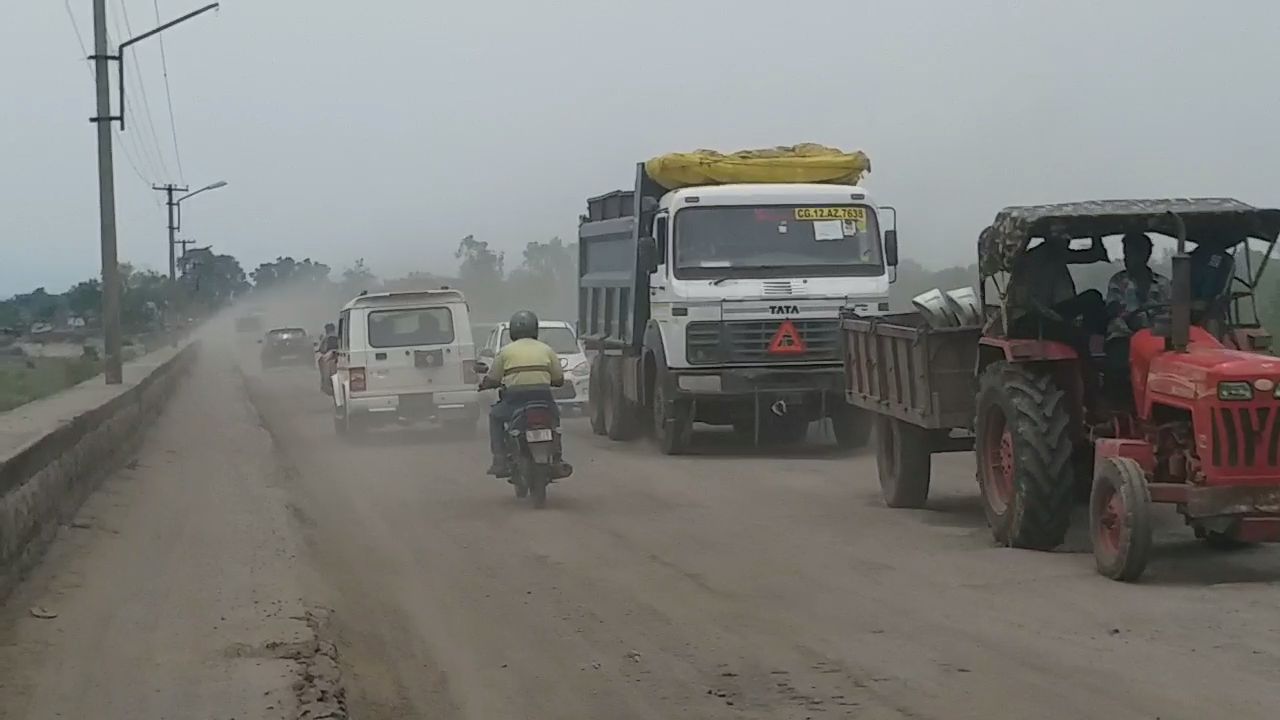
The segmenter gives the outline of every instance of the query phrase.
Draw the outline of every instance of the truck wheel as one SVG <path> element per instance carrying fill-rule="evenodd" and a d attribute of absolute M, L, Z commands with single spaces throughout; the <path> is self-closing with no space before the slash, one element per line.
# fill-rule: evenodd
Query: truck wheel
<path fill-rule="evenodd" d="M 622 377 L 617 378 L 609 377 L 604 389 L 606 426 L 609 439 L 616 441 L 623 441 L 635 438 L 637 422 L 633 411 L 626 399 L 622 384 Z"/>
<path fill-rule="evenodd" d="M 786 445 L 792 445 L 802 443 L 807 439 L 810 425 L 810 421 L 793 417 L 780 419 L 770 422 L 766 422 L 762 430 L 762 439 L 767 437 L 773 442 Z"/>
<path fill-rule="evenodd" d="M 931 480 L 931 449 L 927 432 L 922 428 L 888 416 L 876 415 L 876 433 L 877 468 L 883 501 L 890 508 L 922 508 L 926 506 Z"/>
<path fill-rule="evenodd" d="M 1049 551 L 1062 543 L 1067 532 L 1075 489 L 1067 396 L 1050 377 L 1020 365 L 996 363 L 986 368 L 980 379 L 975 422 L 977 479 L 982 492 L 984 511 L 996 541 L 1008 546 Z"/>
<path fill-rule="evenodd" d="M 603 360 L 603 356 L 597 354 L 592 360 L 591 375 L 589 381 L 588 411 L 592 433 L 598 436 L 607 436 L 607 423 L 604 399 L 604 389 L 607 385 L 606 380 L 606 364 Z"/>
<path fill-rule="evenodd" d="M 843 449 L 856 449 L 864 447 L 868 444 L 872 425 L 872 420 L 868 412 L 852 406 L 843 406 L 834 411 L 831 416 L 833 432 L 838 446 Z"/>
<path fill-rule="evenodd" d="M 1129 458 L 1106 458 L 1098 468 L 1092 487 L 1089 508 L 1091 536 L 1097 569 L 1100 574 L 1117 581 L 1134 581 L 1142 574 L 1148 562 L 1152 543 L 1151 500 L 1144 472 L 1137 462 Z"/>
<path fill-rule="evenodd" d="M 677 400 L 668 403 L 666 386 L 659 377 L 654 383 L 653 402 L 653 434 L 660 451 L 663 455 L 679 455 L 687 450 L 692 434 L 692 419 L 688 402 Z"/>

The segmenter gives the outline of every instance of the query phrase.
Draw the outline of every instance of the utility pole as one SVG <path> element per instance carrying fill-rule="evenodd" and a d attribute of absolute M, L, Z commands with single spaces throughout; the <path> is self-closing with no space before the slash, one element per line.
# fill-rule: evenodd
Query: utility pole
<path fill-rule="evenodd" d="M 187 254 L 189 246 L 194 245 L 196 241 L 191 239 L 180 239 L 175 241 L 175 244 L 182 246 L 182 250 L 178 257 L 181 258 Z"/>
<path fill-rule="evenodd" d="M 218 7 L 218 3 L 212 3 L 129 40 L 119 43 L 116 56 L 109 54 L 108 42 L 106 0 L 93 0 L 94 53 L 91 57 L 95 65 L 96 114 L 90 121 L 96 124 L 99 180 L 100 234 L 102 277 L 102 310 L 105 358 L 104 376 L 108 385 L 123 383 L 121 348 L 121 309 L 120 305 L 121 279 L 118 268 L 113 161 L 112 156 L 112 122 L 119 121 L 124 128 L 124 55 L 126 48 L 176 25 Z M 110 61 L 117 61 L 119 89 L 121 94 L 120 115 L 111 115 Z"/>
<path fill-rule="evenodd" d="M 175 256 L 176 234 L 178 227 L 178 213 L 180 200 L 175 200 L 175 193 L 186 193 L 190 189 L 186 187 L 181 187 L 170 183 L 162 186 L 153 186 L 153 190 L 165 192 L 167 198 L 166 203 L 168 214 L 168 258 L 169 278 L 171 283 L 176 280 L 176 260 Z"/>
<path fill-rule="evenodd" d="M 96 116 L 91 120 L 96 124 L 98 157 L 102 283 L 102 311 L 105 358 L 105 378 L 107 384 L 122 384 L 120 289 L 121 280 L 118 268 L 111 124 L 116 118 L 111 117 L 109 60 L 116 59 L 108 55 L 106 0 L 93 0 L 95 82 L 96 86 Z"/>

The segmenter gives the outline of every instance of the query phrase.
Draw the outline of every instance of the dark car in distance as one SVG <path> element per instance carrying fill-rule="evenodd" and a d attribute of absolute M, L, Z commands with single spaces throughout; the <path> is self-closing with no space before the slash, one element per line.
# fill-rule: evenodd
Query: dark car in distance
<path fill-rule="evenodd" d="M 268 331 L 262 341 L 261 362 L 264 369 L 285 365 L 308 365 L 313 361 L 314 349 L 305 330 L 300 328 L 279 328 Z"/>

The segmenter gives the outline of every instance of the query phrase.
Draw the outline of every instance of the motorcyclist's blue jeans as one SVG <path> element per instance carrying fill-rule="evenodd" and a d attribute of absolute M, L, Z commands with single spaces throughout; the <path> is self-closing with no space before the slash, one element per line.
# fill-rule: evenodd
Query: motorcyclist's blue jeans
<path fill-rule="evenodd" d="M 499 401 L 492 406 L 489 415 L 489 430 L 491 449 L 494 458 L 502 458 L 505 454 L 505 442 L 506 424 L 518 409 L 526 404 L 534 402 L 550 404 L 558 422 L 558 410 L 550 386 L 535 385 L 533 386 L 517 386 L 503 389 Z"/>

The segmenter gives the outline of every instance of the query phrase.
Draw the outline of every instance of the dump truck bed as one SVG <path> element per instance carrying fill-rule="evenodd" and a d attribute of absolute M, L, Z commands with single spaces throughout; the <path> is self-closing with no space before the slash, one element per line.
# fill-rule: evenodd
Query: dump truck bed
<path fill-rule="evenodd" d="M 929 429 L 969 428 L 973 422 L 975 393 L 974 377 L 981 327 L 932 329 L 919 313 L 902 313 L 869 318 L 859 317 L 846 311 L 841 320 L 846 396 L 850 404 Z"/>

